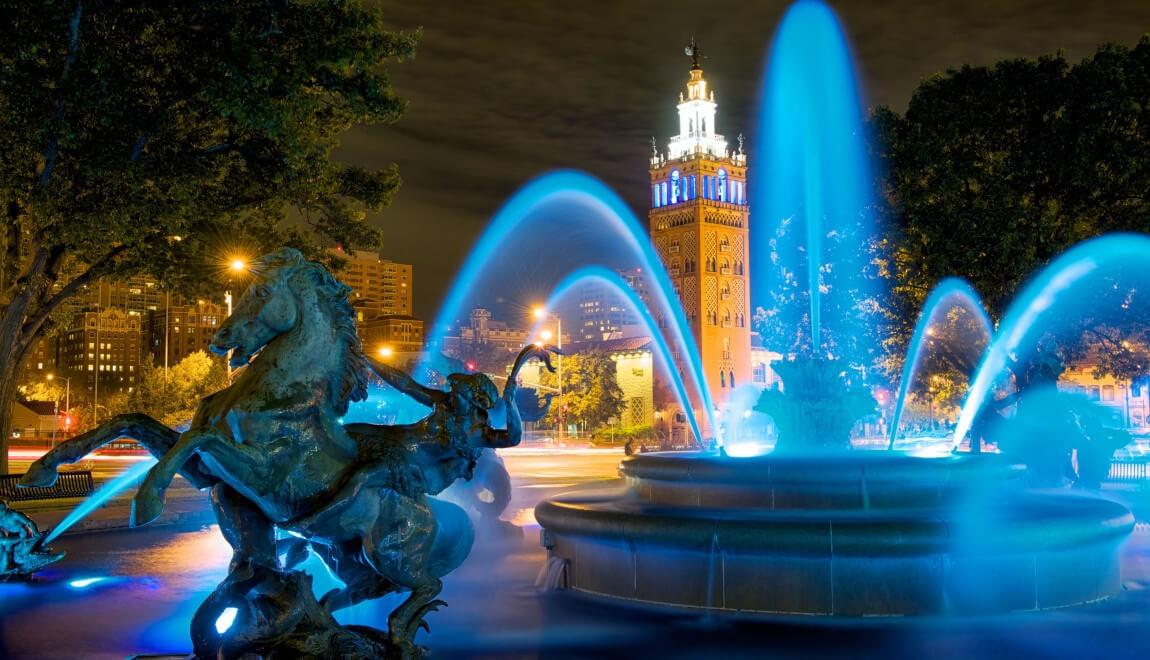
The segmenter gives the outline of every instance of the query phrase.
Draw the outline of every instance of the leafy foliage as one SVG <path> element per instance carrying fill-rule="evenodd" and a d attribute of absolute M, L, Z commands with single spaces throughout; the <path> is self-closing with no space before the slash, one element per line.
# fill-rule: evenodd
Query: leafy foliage
<path fill-rule="evenodd" d="M 131 393 L 118 396 L 109 401 L 109 414 L 129 412 L 142 412 L 169 426 L 175 426 L 188 423 L 199 405 L 201 399 L 228 386 L 227 368 L 223 360 L 210 356 L 205 351 L 196 351 L 168 369 L 146 363 L 141 368 L 138 385 Z"/>
<path fill-rule="evenodd" d="M 558 424 L 561 416 L 566 423 L 577 423 L 591 430 L 600 429 L 623 413 L 625 405 L 623 392 L 617 381 L 616 365 L 609 355 L 603 352 L 595 351 L 562 356 L 562 369 L 563 395 L 554 400 L 546 419 L 550 424 Z M 540 384 L 550 388 L 558 388 L 558 374 L 543 371 Z"/>
<path fill-rule="evenodd" d="M 364 210 L 383 208 L 400 183 L 394 166 L 376 170 L 340 165 L 329 158 L 341 133 L 355 124 L 393 122 L 404 106 L 391 90 L 383 62 L 413 55 L 414 36 L 385 31 L 379 9 L 353 0 L 282 2 L 262 1 L 162 3 L 48 0 L 34 3 L 3 1 L 0 13 L 0 192 L 5 216 L 0 248 L 0 436 L 5 436 L 18 363 L 61 305 L 83 286 L 102 276 L 123 277 L 146 272 L 185 292 L 218 285 L 222 263 L 235 251 L 258 254 L 287 243 L 317 256 L 320 245 L 370 246 L 379 242 L 378 231 L 365 222 Z"/>
<path fill-rule="evenodd" d="M 905 346 L 918 309 L 936 281 L 953 274 L 967 278 L 984 297 L 993 317 L 999 318 L 1028 275 L 1076 242 L 1111 231 L 1150 231 L 1150 44 L 1150 36 L 1132 48 L 1105 44 L 1091 57 L 1073 67 L 1061 54 L 1033 60 L 1008 60 L 989 67 L 965 66 L 927 80 L 918 88 L 903 116 L 887 108 L 877 109 L 872 123 L 889 181 L 884 189 L 891 216 L 903 220 L 892 264 L 898 276 L 893 318 L 902 322 L 895 344 Z M 1060 331 L 1060 339 L 1072 353 L 1084 354 L 1088 347 L 1101 347 L 1100 370 L 1130 377 L 1146 370 L 1150 307 L 1134 282 L 1100 283 L 1093 313 L 1082 313 L 1075 327 Z M 1120 315 L 1102 314 L 1100 310 L 1124 310 Z"/>

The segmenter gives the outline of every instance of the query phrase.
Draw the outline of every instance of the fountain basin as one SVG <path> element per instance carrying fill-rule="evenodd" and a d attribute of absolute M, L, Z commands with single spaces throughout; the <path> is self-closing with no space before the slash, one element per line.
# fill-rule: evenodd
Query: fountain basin
<path fill-rule="evenodd" d="M 1117 548 L 1133 529 L 1134 518 L 1123 505 L 1099 497 L 1063 491 L 1029 491 L 1021 481 L 1022 468 L 994 455 L 913 456 L 889 452 L 858 451 L 836 456 L 731 458 L 685 451 L 628 457 L 620 466 L 625 485 L 621 489 L 572 492 L 543 502 L 535 509 L 549 557 L 566 562 L 565 587 L 588 595 L 663 606 L 741 613 L 821 615 L 846 617 L 1000 613 L 1065 607 L 1104 599 L 1121 590 Z"/>

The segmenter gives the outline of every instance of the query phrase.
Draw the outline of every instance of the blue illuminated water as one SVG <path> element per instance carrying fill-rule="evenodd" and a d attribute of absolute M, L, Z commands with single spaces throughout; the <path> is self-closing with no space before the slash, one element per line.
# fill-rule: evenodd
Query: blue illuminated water
<path fill-rule="evenodd" d="M 45 540 L 45 545 L 51 542 L 89 514 L 102 506 L 114 497 L 139 481 L 157 461 L 150 457 L 133 465 L 114 479 L 106 483 L 74 509 L 49 533 Z"/>
<path fill-rule="evenodd" d="M 1078 244 L 1044 267 L 1012 302 L 999 326 L 997 334 L 988 348 L 974 377 L 955 429 L 953 444 L 958 446 L 969 432 L 978 412 L 987 402 L 997 381 L 1003 376 L 1011 357 L 1033 347 L 1042 334 L 1082 315 L 1081 309 L 1096 292 L 1093 287 L 1099 284 L 1098 276 L 1110 273 L 1137 271 L 1144 272 L 1150 261 L 1150 237 L 1137 234 L 1110 234 Z"/>
<path fill-rule="evenodd" d="M 973 315 L 988 341 L 993 333 L 992 324 L 979 296 L 966 280 L 951 277 L 939 282 L 927 297 L 921 310 L 904 361 L 898 392 L 890 422 L 889 448 L 894 449 L 900 422 L 910 388 L 914 381 L 924 352 L 930 339 L 931 328 L 938 327 L 943 320 L 939 317 L 958 306 Z"/>
<path fill-rule="evenodd" d="M 576 245 L 591 246 L 599 255 L 609 251 L 623 267 L 638 268 L 645 275 L 650 301 L 643 313 L 648 317 L 663 319 L 669 346 L 681 357 L 683 367 L 709 416 L 713 408 L 695 341 L 666 271 L 654 250 L 646 230 L 619 196 L 600 180 L 579 171 L 562 170 L 545 174 L 529 182 L 511 197 L 497 213 L 468 256 L 450 288 L 429 334 L 428 346 L 433 351 L 443 346 L 445 337 L 455 323 L 469 310 L 469 306 L 501 294 L 484 289 L 492 284 L 489 274 L 510 264 L 518 265 L 528 261 L 535 265 L 531 273 L 535 286 L 554 290 L 556 286 L 595 260 L 578 256 Z"/>
<path fill-rule="evenodd" d="M 753 291 L 757 304 L 780 314 L 776 336 L 764 337 L 767 345 L 785 353 L 796 352 L 861 361 L 876 350 L 860 307 L 879 292 L 867 252 L 873 235 L 871 175 L 864 139 L 864 109 L 846 36 L 834 11 L 821 1 L 801 0 L 790 7 L 778 29 L 769 52 L 762 86 L 755 168 L 751 169 L 754 211 L 751 225 Z"/>
<path fill-rule="evenodd" d="M 546 309 L 554 309 L 571 293 L 591 282 L 601 283 L 621 298 L 639 315 L 642 327 L 650 336 L 655 346 L 655 356 L 668 366 L 666 376 L 670 378 L 675 394 L 696 438 L 703 438 L 694 409 L 685 387 L 684 380 L 677 371 L 671 349 L 646 305 L 640 297 L 617 272 L 602 266 L 587 266 L 570 274 L 555 287 L 546 304 Z M 695 393 L 699 400 L 703 402 L 704 411 L 707 416 L 709 428 L 715 429 L 711 399 L 703 380 L 702 371 L 697 352 L 693 351 L 687 357 Z M 690 338 L 684 338 L 679 334 L 679 341 L 686 341 Z"/>

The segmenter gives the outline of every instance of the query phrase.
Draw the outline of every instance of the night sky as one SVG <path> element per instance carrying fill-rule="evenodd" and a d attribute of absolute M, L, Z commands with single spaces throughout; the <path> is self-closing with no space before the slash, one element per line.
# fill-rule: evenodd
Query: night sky
<path fill-rule="evenodd" d="M 541 1 L 384 0 L 383 5 L 390 28 L 424 28 L 415 59 L 390 67 L 394 87 L 409 103 L 408 113 L 398 124 L 353 130 L 337 157 L 371 166 L 397 162 L 405 183 L 390 208 L 373 220 L 384 230 L 383 256 L 415 264 L 415 315 L 430 320 L 464 256 L 493 213 L 522 183 L 546 170 L 571 167 L 585 170 L 607 181 L 644 219 L 647 205 L 647 160 L 653 135 L 662 149 L 677 126 L 675 105 L 691 64 L 682 49 L 693 34 L 707 58 L 701 65 L 718 101 L 718 128 L 733 146 L 739 131 L 751 138 L 762 63 L 774 30 L 789 3 L 778 0 L 714 0 L 704 3 L 667 0 Z M 901 112 L 920 79 L 963 63 L 986 64 L 1010 57 L 1033 57 L 1063 49 L 1073 63 L 1092 53 L 1099 43 L 1115 41 L 1131 45 L 1150 28 L 1150 1 L 854 0 L 833 3 L 852 40 L 868 105 L 890 105 Z"/>

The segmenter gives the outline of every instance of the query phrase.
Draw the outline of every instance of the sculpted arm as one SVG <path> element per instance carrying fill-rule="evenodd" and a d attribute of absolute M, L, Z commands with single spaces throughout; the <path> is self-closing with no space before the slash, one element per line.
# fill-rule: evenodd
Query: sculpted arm
<path fill-rule="evenodd" d="M 505 385 L 502 397 L 502 402 L 506 412 L 506 429 L 497 429 L 487 426 L 484 430 L 484 444 L 489 447 L 498 448 L 518 445 L 522 435 L 522 421 L 518 407 L 515 400 L 518 386 L 518 374 L 522 367 L 529 359 L 536 358 L 542 360 L 549 371 L 554 372 L 550 357 L 551 352 L 558 354 L 558 350 L 552 347 L 543 347 L 527 346 L 519 353 L 514 363 Z"/>
<path fill-rule="evenodd" d="M 378 361 L 367 355 L 368 361 L 373 371 L 388 384 L 407 396 L 428 407 L 433 407 L 445 397 L 444 393 L 438 390 L 421 385 L 405 372 L 394 367 Z"/>

